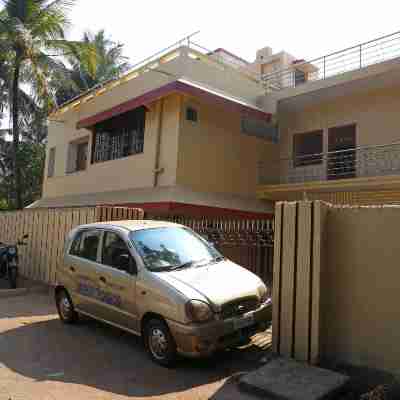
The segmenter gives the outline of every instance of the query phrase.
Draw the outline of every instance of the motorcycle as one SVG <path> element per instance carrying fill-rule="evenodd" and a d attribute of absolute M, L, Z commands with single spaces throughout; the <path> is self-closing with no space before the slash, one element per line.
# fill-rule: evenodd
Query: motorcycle
<path fill-rule="evenodd" d="M 18 246 L 23 246 L 27 244 L 23 241 L 29 237 L 29 235 L 25 234 L 20 241 L 19 239 L 16 244 L 12 245 L 8 245 L 0 242 L 0 278 L 8 279 L 11 290 L 17 288 L 18 270 Z"/>

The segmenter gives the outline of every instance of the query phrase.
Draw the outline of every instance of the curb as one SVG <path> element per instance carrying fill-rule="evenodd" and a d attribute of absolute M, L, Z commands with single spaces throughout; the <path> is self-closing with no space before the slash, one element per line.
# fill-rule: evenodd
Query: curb
<path fill-rule="evenodd" d="M 28 289 L 26 288 L 18 288 L 16 289 L 1 289 L 0 292 L 0 298 L 15 297 L 24 295 L 28 293 Z"/>
<path fill-rule="evenodd" d="M 31 293 L 40 294 L 50 294 L 51 292 L 51 287 L 49 286 L 35 286 L 33 287 L 28 288 L 6 289 L 0 289 L 0 298 L 5 298 L 21 296 Z"/>

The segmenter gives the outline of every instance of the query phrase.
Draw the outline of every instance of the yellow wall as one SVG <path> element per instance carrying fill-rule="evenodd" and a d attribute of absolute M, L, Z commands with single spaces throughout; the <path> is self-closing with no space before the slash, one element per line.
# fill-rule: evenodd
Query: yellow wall
<path fill-rule="evenodd" d="M 259 83 L 234 69 L 202 55 L 194 50 L 183 47 L 171 53 L 174 57 L 170 60 L 163 57 L 157 61 L 164 74 L 149 67 L 141 69 L 138 75 L 132 79 L 124 81 L 104 92 L 100 90 L 93 92 L 95 95 L 90 101 L 86 95 L 80 104 L 73 102 L 50 117 L 58 121 L 50 121 L 47 154 L 52 147 L 56 147 L 55 177 L 47 178 L 47 158 L 43 192 L 43 198 L 49 198 L 141 188 L 151 188 L 154 183 L 154 170 L 156 153 L 157 131 L 159 126 L 160 100 L 150 105 L 146 118 L 144 153 L 117 160 L 94 164 L 89 163 L 86 170 L 66 175 L 68 156 L 68 143 L 89 135 L 89 154 L 91 154 L 92 138 L 91 132 L 84 129 L 76 130 L 75 126 L 77 122 L 162 86 L 181 77 L 193 80 L 242 98 L 255 105 L 263 97 L 264 91 Z M 231 120 L 231 115 L 218 109 L 213 115 L 220 120 L 214 125 L 210 124 L 205 117 L 205 129 L 215 131 L 215 136 L 207 131 L 210 141 L 201 143 L 208 148 L 206 152 L 218 153 L 212 149 L 218 149 L 219 160 L 214 161 L 214 165 L 218 164 L 217 170 L 227 172 L 226 185 L 220 173 L 215 181 L 213 176 L 200 175 L 193 172 L 192 164 L 190 160 L 197 152 L 184 138 L 185 129 L 181 129 L 181 95 L 175 94 L 167 97 L 164 102 L 159 168 L 162 172 L 158 176 L 157 185 L 162 186 L 172 186 L 176 184 L 179 176 L 179 182 L 200 189 L 231 193 L 244 193 L 255 197 L 255 182 L 256 178 L 254 150 L 259 154 L 260 150 L 257 145 L 258 140 L 253 138 L 241 138 L 239 131 L 240 122 L 238 116 L 234 116 L 235 124 Z M 235 182 L 229 174 L 234 170 L 237 175 L 238 163 L 236 157 L 247 162 L 241 168 L 239 181 Z M 182 147 L 179 152 L 187 151 L 189 156 L 183 155 L 179 167 L 189 167 L 188 171 L 177 171 L 178 160 L 178 145 Z M 234 141 L 230 146 L 223 143 L 224 138 L 230 140 L 231 136 L 219 132 L 235 130 Z M 267 108 L 271 106 L 270 102 L 262 101 L 261 105 Z M 222 122 L 221 114 L 229 121 Z M 234 146 L 241 146 L 244 142 L 243 149 Z M 244 182 L 243 188 L 238 187 Z M 253 151 L 252 155 L 246 151 Z M 204 180 L 198 183 L 197 179 Z M 251 162 L 247 165 L 249 157 Z"/>
<path fill-rule="evenodd" d="M 322 299 L 322 313 L 321 347 L 323 356 L 360 365 L 398 371 L 400 363 L 400 350 L 398 342 L 400 335 L 399 303 L 398 299 L 400 275 L 399 263 L 400 255 L 400 248 L 398 244 L 398 229 L 400 222 L 400 209 L 396 207 L 372 207 L 368 208 L 332 208 L 328 211 L 326 223 L 326 258 L 327 262 L 321 287 Z"/>
<path fill-rule="evenodd" d="M 181 126 L 179 140 L 179 155 L 178 160 L 177 183 L 189 186 L 197 191 L 234 193 L 255 198 L 257 182 L 257 165 L 259 160 L 266 159 L 276 150 L 277 146 L 269 142 L 250 136 L 241 133 L 240 114 L 233 114 L 226 111 L 222 108 L 201 103 L 195 99 L 184 97 L 181 118 Z M 194 123 L 186 120 L 185 110 L 189 104 L 198 110 L 198 122 Z"/>
<path fill-rule="evenodd" d="M 319 201 L 311 202 L 277 202 L 275 213 L 274 287 L 273 344 L 274 350 L 284 356 L 314 363 L 328 361 L 358 365 L 398 372 L 400 363 L 400 349 L 398 344 L 400 332 L 399 303 L 398 299 L 400 275 L 399 262 L 398 228 L 400 224 L 400 206 L 362 207 L 334 206 Z"/>
<path fill-rule="evenodd" d="M 69 143 L 85 136 L 89 137 L 89 155 L 92 148 L 92 133 L 86 129 L 75 130 L 75 120 L 68 119 L 68 123 L 50 123 L 48 150 L 56 145 L 56 161 L 54 178 L 44 178 L 44 198 L 60 197 L 74 195 L 152 187 L 154 183 L 154 171 L 156 152 L 156 144 L 161 104 L 163 102 L 162 132 L 160 145 L 159 166 L 162 170 L 158 177 L 158 186 L 182 185 L 199 192 L 236 194 L 255 199 L 256 194 L 258 161 L 267 159 L 276 153 L 277 146 L 269 142 L 241 133 L 240 114 L 233 114 L 222 108 L 205 104 L 187 96 L 173 94 L 152 104 L 146 118 L 144 141 L 144 153 L 130 156 L 126 158 L 88 165 L 85 171 L 66 174 Z M 195 123 L 186 120 L 186 108 L 190 104 L 198 110 L 199 121 Z"/>
<path fill-rule="evenodd" d="M 294 112 L 279 110 L 279 117 L 281 140 L 281 149 L 280 154 L 282 158 L 292 156 L 293 135 L 302 132 L 324 129 L 324 150 L 327 151 L 327 137 L 329 128 L 355 123 L 357 125 L 356 136 L 357 146 L 381 144 L 387 144 L 399 140 L 400 128 L 399 112 L 400 108 L 400 87 L 383 89 L 341 97 L 331 101 L 322 101 L 317 105 Z"/>
<path fill-rule="evenodd" d="M 47 153 L 51 147 L 56 147 L 55 177 L 47 178 L 48 159 L 46 165 L 43 198 L 58 197 L 77 194 L 125 190 L 136 188 L 149 187 L 153 186 L 156 148 L 156 142 L 160 104 L 160 100 L 149 106 L 150 110 L 146 115 L 146 122 L 144 140 L 144 152 L 124 158 L 93 164 L 89 162 L 86 170 L 66 175 L 68 143 L 84 136 L 90 136 L 89 149 L 91 155 L 92 141 L 91 132 L 85 129 L 75 130 L 76 119 L 68 118 L 65 123 L 50 122 Z M 158 185 L 173 185 L 176 179 L 177 151 L 179 124 L 180 97 L 176 95 L 170 95 L 164 99 L 164 109 L 163 116 L 160 158 L 160 166 L 165 170 L 159 176 Z"/>
<path fill-rule="evenodd" d="M 308 176 L 308 180 L 326 180 L 326 158 L 322 164 L 294 168 L 292 164 L 293 150 L 293 135 L 318 130 L 323 130 L 323 151 L 328 152 L 328 134 L 329 128 L 338 127 L 352 124 L 356 124 L 356 146 L 389 144 L 400 140 L 400 121 L 399 117 L 400 103 L 400 87 L 387 88 L 339 97 L 329 101 L 320 100 L 315 106 L 300 106 L 302 100 L 293 98 L 292 110 L 288 105 L 278 105 L 278 116 L 280 131 L 280 148 L 279 152 L 280 162 L 277 157 L 266 160 L 262 182 L 266 184 L 293 183 L 301 182 L 302 176 Z M 364 165 L 360 163 L 357 167 L 361 177 L 365 171 L 360 170 Z M 276 179 L 283 176 L 283 180 Z M 297 111 L 292 111 L 295 106 Z"/>

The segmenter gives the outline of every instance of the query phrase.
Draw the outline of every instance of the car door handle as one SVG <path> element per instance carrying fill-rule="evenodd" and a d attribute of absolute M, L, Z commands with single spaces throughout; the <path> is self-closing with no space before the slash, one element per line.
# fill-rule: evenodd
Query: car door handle
<path fill-rule="evenodd" d="M 103 283 L 105 284 L 106 282 L 106 278 L 102 277 L 100 277 L 99 280 Z"/>
<path fill-rule="evenodd" d="M 75 272 L 76 270 L 74 269 L 76 268 L 72 266 L 69 268 L 71 272 Z"/>

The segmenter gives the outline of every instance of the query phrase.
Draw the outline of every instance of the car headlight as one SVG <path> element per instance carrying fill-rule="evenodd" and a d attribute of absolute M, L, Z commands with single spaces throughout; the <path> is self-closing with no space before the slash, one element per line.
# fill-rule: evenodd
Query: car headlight
<path fill-rule="evenodd" d="M 213 317 L 213 313 L 209 305 L 209 304 L 199 300 L 190 300 L 190 301 L 186 303 L 186 312 L 187 316 L 191 321 L 196 322 L 205 322 L 211 320 Z"/>
<path fill-rule="evenodd" d="M 265 303 L 270 297 L 270 293 L 267 287 L 263 284 L 258 287 L 258 292 L 261 304 Z"/>

